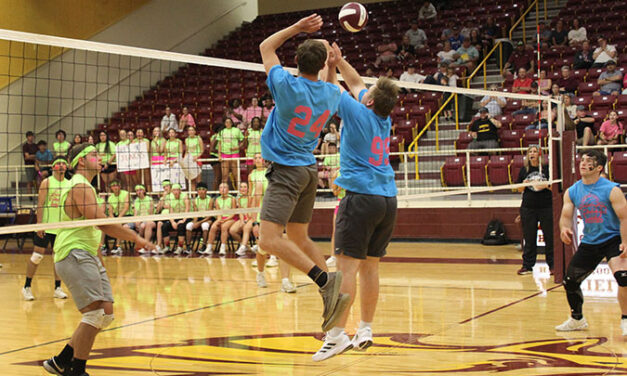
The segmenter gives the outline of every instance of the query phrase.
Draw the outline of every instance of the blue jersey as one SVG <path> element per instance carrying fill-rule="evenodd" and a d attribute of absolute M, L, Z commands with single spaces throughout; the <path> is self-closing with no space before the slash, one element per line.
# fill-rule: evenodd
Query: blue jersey
<path fill-rule="evenodd" d="M 337 86 L 323 81 L 313 81 L 300 77 L 294 77 L 279 65 L 275 65 L 269 71 L 267 81 L 268 86 L 276 104 L 269 116 L 261 137 L 261 143 L 262 157 L 267 160 L 289 166 L 305 166 L 317 163 L 312 153 L 316 146 L 320 132 L 331 116 L 337 112 L 341 92 Z"/>
<path fill-rule="evenodd" d="M 577 181 L 573 186 L 569 188 L 569 197 L 573 203 L 581 213 L 584 223 L 584 227 L 582 243 L 591 244 L 600 244 L 613 238 L 620 235 L 620 222 L 614 211 L 610 201 L 610 193 L 613 188 L 620 186 L 602 177 L 596 183 L 588 185 L 584 184 L 581 180 Z"/>
<path fill-rule="evenodd" d="M 365 194 L 393 197 L 398 193 L 394 179 L 394 171 L 389 162 L 389 150 L 391 123 L 389 116 L 384 118 L 377 115 L 363 104 L 351 97 L 348 92 L 344 92 L 341 97 L 338 115 L 343 119 L 343 126 L 341 132 L 340 151 L 340 177 L 333 182 L 348 191 Z M 367 91 L 363 89 L 359 96 L 360 101 Z"/>

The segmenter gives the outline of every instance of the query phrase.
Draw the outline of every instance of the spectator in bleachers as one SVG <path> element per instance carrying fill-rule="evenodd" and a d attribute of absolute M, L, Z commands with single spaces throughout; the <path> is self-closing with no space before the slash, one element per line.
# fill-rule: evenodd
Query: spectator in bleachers
<path fill-rule="evenodd" d="M 116 178 L 116 145 L 114 142 L 110 141 L 108 133 L 104 131 L 100 131 L 99 136 L 99 143 L 95 145 L 101 162 L 101 167 L 100 176 L 106 191 L 109 192 L 109 183 Z"/>
<path fill-rule="evenodd" d="M 492 48 L 494 44 L 494 40 L 501 37 L 501 31 L 499 27 L 495 23 L 493 15 L 488 17 L 485 23 L 481 28 L 480 32 L 484 49 L 488 50 Z"/>
<path fill-rule="evenodd" d="M 587 33 L 586 28 L 580 25 L 579 19 L 575 18 L 572 22 L 572 29 L 568 33 L 568 38 L 569 42 L 568 42 L 570 46 L 580 46 L 583 42 L 587 40 Z"/>
<path fill-rule="evenodd" d="M 464 66 L 470 71 L 472 71 L 476 65 L 479 58 L 479 53 L 475 47 L 470 43 L 470 39 L 464 39 L 461 46 L 456 51 L 457 60 L 449 65 L 452 67 L 459 67 Z"/>
<path fill-rule="evenodd" d="M 392 80 L 398 80 L 394 75 L 394 70 L 390 67 L 385 70 L 385 75 L 383 76 Z"/>
<path fill-rule="evenodd" d="M 613 60 L 608 60 L 606 63 L 606 69 L 599 77 L 597 82 L 599 86 L 599 90 L 593 93 L 594 96 L 607 95 L 619 95 L 622 88 L 623 75 L 620 71 L 616 69 L 616 62 Z"/>
<path fill-rule="evenodd" d="M 569 118 L 574 120 L 577 116 L 577 105 L 573 103 L 574 94 L 570 93 L 569 93 L 562 95 L 563 105 L 564 105 L 564 109 Z"/>
<path fill-rule="evenodd" d="M 407 30 L 404 36 L 408 37 L 409 43 L 414 49 L 423 49 L 427 41 L 427 37 L 424 31 L 418 27 L 418 22 L 412 19 L 410 29 Z M 415 51 L 411 53 L 415 55 Z"/>
<path fill-rule="evenodd" d="M 257 216 L 256 214 L 247 213 L 243 213 L 236 216 L 234 224 L 229 228 L 229 233 L 232 239 L 233 239 L 240 244 L 235 252 L 237 256 L 245 256 L 246 252 L 249 248 L 248 245 L 253 225 Z M 239 193 L 236 198 L 237 208 L 249 208 L 253 207 L 253 200 L 249 193 L 250 192 L 248 182 L 242 181 L 239 186 Z"/>
<path fill-rule="evenodd" d="M 274 107 L 273 99 L 269 96 L 263 100 L 263 106 L 261 120 L 263 125 L 265 126 L 267 120 L 271 112 Z"/>
<path fill-rule="evenodd" d="M 538 102 L 533 100 L 531 100 L 523 99 L 521 103 L 521 107 L 520 109 L 513 112 L 512 115 L 516 116 L 517 115 L 535 115 L 537 112 L 538 106 Z"/>
<path fill-rule="evenodd" d="M 404 35 L 402 39 L 402 43 L 400 44 L 395 52 L 397 59 L 402 62 L 411 58 L 415 55 L 415 50 L 414 46 L 410 43 L 410 39 L 408 35 Z"/>
<path fill-rule="evenodd" d="M 176 132 L 172 128 L 168 132 L 168 138 L 165 144 L 164 150 L 166 157 L 167 162 L 171 168 L 174 165 L 183 154 L 183 145 L 180 139 L 177 138 Z"/>
<path fill-rule="evenodd" d="M 445 28 L 444 27 L 441 33 L 440 38 L 440 39 L 442 42 L 446 41 L 450 38 L 453 33 L 453 28 L 455 24 L 456 23 L 452 21 L 448 21 Z"/>
<path fill-rule="evenodd" d="M 229 230 L 235 221 L 234 220 L 234 215 L 222 215 L 211 225 L 207 243 L 206 254 L 211 254 L 213 244 L 215 241 L 218 231 L 220 231 L 220 236 L 221 242 L 219 250 L 219 255 L 223 256 L 226 255 L 226 247 L 229 236 Z M 236 209 L 236 198 L 229 194 L 229 187 L 227 183 L 222 183 L 219 187 L 220 196 L 214 199 L 215 210 Z"/>
<path fill-rule="evenodd" d="M 555 28 L 552 32 L 551 39 L 551 46 L 564 46 L 568 45 L 568 31 L 564 30 L 564 25 L 562 20 L 558 20 Z"/>
<path fill-rule="evenodd" d="M 448 39 L 449 40 L 451 44 L 451 48 L 455 49 L 456 50 L 462 46 L 462 41 L 463 43 L 464 37 L 460 34 L 459 29 L 460 28 L 456 25 L 455 24 L 452 29 L 452 32 Z"/>
<path fill-rule="evenodd" d="M 478 30 L 477 28 L 473 28 L 470 32 L 469 38 L 470 42 L 470 44 L 476 48 L 479 53 L 479 60 L 481 60 L 483 53 L 484 46 Z"/>
<path fill-rule="evenodd" d="M 154 201 L 150 196 L 146 196 L 146 188 L 144 184 L 139 184 L 134 187 L 137 196 L 133 202 L 132 208 L 133 208 L 133 216 L 139 216 L 154 215 Z M 141 222 L 135 222 L 135 231 L 147 241 L 145 242 L 151 242 L 153 231 L 156 229 L 156 225 L 154 221 L 145 221 Z M 138 252 L 140 255 L 150 253 L 150 250 L 142 248 Z"/>
<path fill-rule="evenodd" d="M 121 187 L 119 180 L 113 180 L 110 184 L 111 193 L 107 199 L 108 211 L 111 217 L 122 217 L 133 216 L 133 209 L 131 205 L 130 196 L 129 192 Z M 112 255 L 122 255 L 122 250 L 119 245 L 119 241 L 116 237 L 114 246 L 111 252 Z M 134 229 L 134 223 L 130 223 L 128 224 L 124 224 L 124 227 Z"/>
<path fill-rule="evenodd" d="M 624 134 L 624 127 L 622 122 L 618 121 L 618 113 L 614 110 L 610 110 L 608 115 L 608 119 L 603 122 L 600 128 L 599 133 L 598 145 L 612 145 L 620 143 Z"/>
<path fill-rule="evenodd" d="M 438 62 L 441 63 L 451 64 L 456 58 L 455 56 L 457 52 L 456 51 L 452 49 L 450 41 L 446 40 L 448 41 L 445 41 L 443 46 L 443 50 L 438 52 L 437 54 Z"/>
<path fill-rule="evenodd" d="M 585 106 L 579 105 L 576 109 L 576 116 L 573 120 L 577 134 L 577 145 L 581 145 L 585 146 L 590 145 L 594 145 L 595 141 L 594 128 L 595 121 L 594 117 L 587 115 Z"/>
<path fill-rule="evenodd" d="M 435 84 L 441 84 L 441 82 L 442 78 L 447 76 L 448 64 L 449 63 L 443 62 L 439 64 L 438 68 L 438 72 L 437 73 L 433 75 L 433 79 L 435 82 Z M 427 83 L 426 80 L 425 83 Z"/>
<path fill-rule="evenodd" d="M 594 62 L 593 52 L 590 48 L 590 44 L 587 40 L 582 42 L 581 46 L 581 50 L 576 53 L 575 56 L 573 65 L 574 69 L 590 69 Z"/>
<path fill-rule="evenodd" d="M 191 126 L 188 126 L 187 131 L 187 136 L 185 140 L 185 158 L 187 155 L 191 155 L 194 161 L 202 168 L 202 162 L 198 161 L 198 160 L 204 151 L 204 146 L 203 141 L 201 137 L 197 136 L 195 127 Z M 191 180 L 191 189 L 194 190 L 196 189 L 196 185 L 201 182 L 202 178 L 202 173 L 200 173 L 195 179 Z"/>
<path fill-rule="evenodd" d="M 533 53 L 533 49 L 529 48 L 524 42 L 518 42 L 516 48 L 512 53 L 509 58 L 504 67 L 503 74 L 505 75 L 509 72 L 513 73 L 518 72 L 520 68 L 524 68 L 526 72 L 533 72 L 535 66 Z"/>
<path fill-rule="evenodd" d="M 331 141 L 328 145 L 328 153 L 329 155 L 325 156 L 322 164 L 323 168 L 318 174 L 319 179 L 318 182 L 318 186 L 322 189 L 331 187 L 332 182 L 333 178 L 332 177 L 336 175 L 337 170 L 339 170 L 340 164 L 340 155 L 337 151 L 337 145 Z"/>
<path fill-rule="evenodd" d="M 506 106 L 506 98 L 502 97 L 496 95 L 497 87 L 495 84 L 491 84 L 489 90 L 495 92 L 495 95 L 489 96 L 484 96 L 480 103 L 481 106 L 488 109 L 489 115 L 492 117 L 497 116 L 502 114 L 502 108 Z"/>
<path fill-rule="evenodd" d="M 549 94 L 552 98 L 556 99 L 560 99 L 562 95 L 560 91 L 560 87 L 559 87 L 558 83 L 553 83 L 551 87 L 551 90 Z"/>
<path fill-rule="evenodd" d="M 72 146 L 78 145 L 82 143 L 82 136 L 79 134 L 75 134 L 74 138 L 73 139 Z"/>
<path fill-rule="evenodd" d="M 179 120 L 179 128 L 178 132 L 182 132 L 186 130 L 189 126 L 193 126 L 194 127 L 196 126 L 194 118 L 191 113 L 189 113 L 188 107 L 184 106 L 182 110 L 182 113 Z"/>
<path fill-rule="evenodd" d="M 165 156 L 165 149 L 166 139 L 162 135 L 161 129 L 159 126 L 155 126 L 152 131 L 152 137 L 149 150 L 150 152 L 150 156 L 151 164 L 157 164 L 162 163 Z"/>
<path fill-rule="evenodd" d="M 256 96 L 251 98 L 251 102 L 249 106 L 245 109 L 242 124 L 244 124 L 243 130 L 241 126 L 240 128 L 243 132 L 250 126 L 252 119 L 256 117 L 260 118 L 263 114 L 263 108 L 259 105 L 259 101 Z"/>
<path fill-rule="evenodd" d="M 559 88 L 559 92 L 563 94 L 568 93 L 575 94 L 578 88 L 579 80 L 573 75 L 569 66 L 564 64 L 561 69 L 561 77 L 557 80 L 557 84 Z"/>
<path fill-rule="evenodd" d="M 398 80 L 406 82 L 420 83 L 424 81 L 425 78 L 426 77 L 416 72 L 416 67 L 412 64 L 407 66 L 407 71 L 403 72 Z"/>
<path fill-rule="evenodd" d="M 627 75 L 624 75 L 623 82 L 623 88 L 624 88 L 622 92 L 623 95 L 626 95 L 627 93 Z"/>
<path fill-rule="evenodd" d="M 71 146 L 69 142 L 66 139 L 66 132 L 62 130 L 58 130 L 55 135 L 57 141 L 53 143 L 53 150 L 54 156 L 66 156 Z"/>
<path fill-rule="evenodd" d="M 329 122 L 328 128 L 328 132 L 324 136 L 321 147 L 321 154 L 325 155 L 335 153 L 330 151 L 329 146 L 332 143 L 336 145 L 336 146 L 340 144 L 340 133 L 338 129 L 337 123 L 333 120 Z"/>
<path fill-rule="evenodd" d="M 480 117 L 472 122 L 469 128 L 473 140 L 468 144 L 468 149 L 494 149 L 499 147 L 497 130 L 502 126 L 501 122 L 491 117 L 487 108 L 483 107 L 479 110 Z"/>
<path fill-rule="evenodd" d="M 547 43 L 547 46 L 551 41 L 552 36 L 552 32 L 548 27 L 547 29 L 545 22 L 541 21 L 537 24 L 539 25 L 540 33 L 540 39 L 541 43 Z"/>
<path fill-rule="evenodd" d="M 212 130 L 212 134 L 210 138 L 210 158 L 214 160 L 209 162 L 212 168 L 214 175 L 213 190 L 218 190 L 219 186 L 222 181 L 222 173 L 220 156 L 218 148 L 218 143 L 217 139 L 218 135 L 225 126 L 221 123 L 215 123 Z"/>
<path fill-rule="evenodd" d="M 26 142 L 22 145 L 23 157 L 25 166 L 25 171 L 27 179 L 27 189 L 29 194 L 33 194 L 33 187 L 37 187 L 37 172 L 35 168 L 36 154 L 38 150 L 38 146 L 34 142 L 35 137 L 33 131 L 27 131 L 25 135 L 26 137 Z M 30 197 L 28 198 L 32 200 L 34 198 Z"/>
<path fill-rule="evenodd" d="M 234 125 L 230 118 L 227 118 L 224 123 L 224 128 L 219 133 L 216 139 L 218 144 L 218 149 L 220 154 L 222 174 L 222 183 L 229 183 L 229 173 L 233 173 L 233 186 L 236 187 L 239 182 L 239 174 L 237 160 L 235 159 L 239 158 L 239 151 L 244 137 L 240 130 L 236 127 Z"/>
<path fill-rule="evenodd" d="M 235 98 L 232 101 L 230 106 L 226 110 L 226 114 L 228 118 L 232 121 L 235 126 L 239 125 L 244 119 L 244 114 L 245 110 L 243 108 L 239 99 Z"/>
<path fill-rule="evenodd" d="M 47 147 L 47 142 L 41 139 L 37 144 L 38 151 L 35 154 L 35 168 L 40 176 L 41 180 L 46 178 L 51 175 L 51 168 L 50 166 L 53 161 L 54 157 L 52 153 Z"/>
<path fill-rule="evenodd" d="M 244 147 L 246 150 L 246 155 L 247 159 L 246 162 L 249 173 L 254 167 L 254 156 L 261 153 L 260 139 L 262 132 L 261 125 L 261 121 L 259 117 L 254 117 L 251 122 L 251 127 L 247 129 L 247 130 L 244 136 Z"/>
<path fill-rule="evenodd" d="M 597 41 L 599 46 L 594 50 L 593 54 L 594 62 L 591 68 L 599 68 L 604 67 L 607 62 L 616 58 L 617 51 L 614 45 L 609 45 L 606 40 L 604 36 L 599 36 Z"/>
<path fill-rule="evenodd" d="M 456 73 L 453 67 L 449 66 L 447 69 L 446 77 L 448 78 L 448 86 L 451 87 L 457 87 L 458 85 L 459 76 Z"/>
<path fill-rule="evenodd" d="M 133 130 L 128 130 L 127 133 L 127 138 L 129 142 L 129 144 L 134 143 L 135 139 L 135 135 Z"/>
<path fill-rule="evenodd" d="M 377 51 L 378 55 L 374 64 L 374 66 L 378 68 L 382 63 L 388 63 L 394 61 L 396 58 L 395 52 L 397 49 L 397 45 L 389 38 L 391 37 L 387 34 L 382 35 L 383 42 L 377 46 Z"/>
<path fill-rule="evenodd" d="M 192 231 L 201 228 L 202 234 L 198 248 L 198 253 L 202 254 L 204 252 L 203 248 L 207 242 L 209 229 L 215 217 L 200 217 L 194 219 L 186 225 L 186 239 L 188 244 L 191 244 Z M 190 203 L 191 210 L 195 212 L 213 210 L 213 201 L 211 197 L 207 195 L 208 189 L 207 185 L 202 182 L 197 184 L 197 195 Z"/>
<path fill-rule="evenodd" d="M 465 21 L 464 26 L 460 31 L 460 33 L 464 38 L 465 39 L 469 39 L 470 37 L 471 31 L 476 29 L 472 20 L 469 19 Z"/>
<path fill-rule="evenodd" d="M 446 86 L 453 87 L 457 87 L 457 83 L 460 77 L 455 73 L 455 71 L 450 65 L 447 69 L 447 72 L 445 76 L 443 76 L 441 84 Z M 453 99 L 446 106 L 443 112 L 444 116 L 446 120 L 453 120 L 454 118 L 453 113 L 455 106 Z M 447 100 L 452 93 L 446 92 L 443 96 L 443 102 Z"/>
<path fill-rule="evenodd" d="M 556 123 L 557 116 L 556 105 L 551 104 L 551 108 L 549 111 L 547 105 L 547 101 L 542 101 L 540 115 L 540 119 L 533 122 L 525 128 L 526 130 L 541 129 L 547 129 L 549 122 L 549 116 L 550 118 L 552 127 L 555 127 Z"/>
<path fill-rule="evenodd" d="M 423 1 L 423 2 L 420 8 L 419 7 L 418 18 L 420 20 L 429 20 L 434 19 L 437 15 L 437 11 L 433 4 L 430 3 L 432 2 L 427 1 Z"/>
<path fill-rule="evenodd" d="M 166 132 L 170 129 L 173 129 L 178 132 L 179 131 L 177 119 L 175 114 L 171 112 L 171 108 L 168 106 L 166 106 L 164 115 L 162 118 L 160 125 L 161 125 L 161 129 Z"/>
<path fill-rule="evenodd" d="M 539 87 L 540 94 L 545 95 L 549 95 L 551 91 L 552 85 L 552 81 L 551 79 L 546 77 L 546 71 L 547 70 L 544 69 L 540 70 Z"/>
<path fill-rule="evenodd" d="M 87 137 L 87 143 L 91 145 L 95 145 L 95 140 L 93 134 L 90 133 Z"/>
<path fill-rule="evenodd" d="M 527 70 L 522 67 L 518 69 L 518 77 L 514 80 L 512 88 L 512 92 L 519 93 L 530 94 L 532 91 L 531 85 L 533 81 L 532 78 L 527 76 Z"/>

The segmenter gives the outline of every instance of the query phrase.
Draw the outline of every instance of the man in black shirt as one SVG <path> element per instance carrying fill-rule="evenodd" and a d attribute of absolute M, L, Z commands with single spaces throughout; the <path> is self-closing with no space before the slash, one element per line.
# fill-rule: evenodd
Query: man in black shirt
<path fill-rule="evenodd" d="M 590 116 L 586 114 L 586 107 L 582 105 L 578 105 L 576 113 L 577 115 L 573 122 L 576 126 L 577 138 L 576 144 L 586 146 L 595 144 L 594 125 L 595 121 L 594 117 Z"/>
<path fill-rule="evenodd" d="M 34 134 L 31 130 L 26 133 L 26 141 L 22 147 L 24 162 L 25 166 L 26 164 L 25 170 L 27 178 L 27 189 L 29 194 L 33 194 L 33 188 L 36 183 L 37 174 L 35 168 L 35 161 L 36 157 L 35 155 L 38 150 L 37 146 L 34 142 Z M 28 196 L 29 200 L 33 200 L 33 197 Z"/>
<path fill-rule="evenodd" d="M 470 126 L 471 135 L 473 139 L 468 146 L 468 149 L 492 149 L 499 148 L 498 136 L 497 129 L 501 127 L 501 122 L 495 119 L 490 117 L 487 107 L 483 107 L 479 110 L 480 118 L 475 120 Z"/>
<path fill-rule="evenodd" d="M 574 69 L 590 69 L 594 62 L 593 52 L 590 48 L 590 44 L 587 40 L 582 43 L 582 50 L 576 53 L 573 65 Z"/>

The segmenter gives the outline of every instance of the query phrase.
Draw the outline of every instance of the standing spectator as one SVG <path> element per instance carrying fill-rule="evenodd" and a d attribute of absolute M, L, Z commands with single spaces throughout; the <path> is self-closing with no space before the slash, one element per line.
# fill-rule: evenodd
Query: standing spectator
<path fill-rule="evenodd" d="M 624 127 L 622 123 L 618 119 L 618 114 L 615 110 L 611 110 L 608 115 L 608 120 L 604 121 L 600 127 L 598 145 L 612 145 L 620 143 L 621 139 L 624 135 Z"/>
<path fill-rule="evenodd" d="M 26 137 L 26 142 L 24 143 L 22 148 L 26 174 L 27 180 L 27 186 L 28 194 L 33 194 L 33 187 L 36 186 L 37 180 L 37 173 L 35 168 L 36 154 L 38 150 L 38 146 L 34 142 L 34 133 L 31 131 L 27 131 L 25 135 Z M 32 200 L 33 196 L 28 198 Z"/>
<path fill-rule="evenodd" d="M 222 174 L 222 183 L 229 183 L 229 173 L 233 173 L 233 187 L 238 187 L 240 178 L 238 169 L 237 158 L 239 158 L 239 149 L 244 138 L 242 133 L 238 128 L 233 126 L 234 125 L 231 119 L 227 118 L 224 123 L 224 127 L 217 136 L 218 148 L 220 154 Z"/>
<path fill-rule="evenodd" d="M 47 142 L 41 139 L 37 144 L 38 150 L 35 154 L 35 169 L 39 174 L 42 180 L 52 175 L 50 166 L 53 161 L 54 157 L 51 151 L 47 147 Z"/>
<path fill-rule="evenodd" d="M 460 34 L 458 25 L 454 25 L 452 29 L 452 32 L 448 39 L 449 40 L 451 44 L 451 48 L 455 49 L 456 50 L 461 47 L 463 40 L 464 42 L 464 37 Z"/>
<path fill-rule="evenodd" d="M 202 154 L 204 150 L 204 144 L 202 138 L 196 135 L 196 129 L 192 126 L 188 126 L 187 131 L 187 137 L 185 140 L 185 156 L 191 155 L 194 161 L 202 168 L 202 162 L 198 161 Z M 202 169 L 201 172 L 195 179 L 191 180 L 191 189 L 196 190 L 196 185 L 202 181 Z"/>
<path fill-rule="evenodd" d="M 577 114 L 577 105 L 573 103 L 573 98 L 575 96 L 571 93 L 567 93 L 562 96 L 563 103 L 564 107 L 564 109 L 568 117 L 572 120 L 576 118 Z"/>
<path fill-rule="evenodd" d="M 551 46 L 564 46 L 568 45 L 568 31 L 564 30 L 564 25 L 562 20 L 558 20 L 556 24 L 556 28 L 552 31 L 551 40 Z"/>
<path fill-rule="evenodd" d="M 502 126 L 501 122 L 490 117 L 488 109 L 483 106 L 479 111 L 480 117 L 470 124 L 470 132 L 473 139 L 468 145 L 468 149 L 494 149 L 499 147 L 497 130 Z"/>
<path fill-rule="evenodd" d="M 214 176 L 213 190 L 218 190 L 219 186 L 222 181 L 222 172 L 220 160 L 220 155 L 218 149 L 218 143 L 217 139 L 218 135 L 225 126 L 221 123 L 215 123 L 212 130 L 212 134 L 210 138 L 210 158 L 213 159 L 209 162 L 213 170 Z"/>
<path fill-rule="evenodd" d="M 549 95 L 550 92 L 552 87 L 552 81 L 551 79 L 546 77 L 546 69 L 541 69 L 540 72 L 539 86 L 539 90 L 542 95 Z"/>
<path fill-rule="evenodd" d="M 443 79 L 441 83 L 443 85 L 447 85 L 450 87 L 457 87 L 457 82 L 459 78 L 452 67 L 448 66 L 446 75 Z M 454 101 L 450 101 L 446 106 L 444 112 L 444 116 L 446 120 L 453 120 L 454 118 L 453 114 L 454 108 Z M 446 92 L 448 93 L 444 93 L 443 101 L 446 101 L 452 93 Z"/>
<path fill-rule="evenodd" d="M 377 47 L 378 56 L 374 64 L 378 68 L 381 63 L 387 63 L 393 61 L 396 57 L 395 52 L 397 49 L 397 45 L 391 40 L 389 35 L 385 34 L 381 37 L 383 37 L 383 43 Z"/>
<path fill-rule="evenodd" d="M 151 172 L 149 168 L 145 168 L 137 171 L 137 174 L 135 180 L 132 185 L 133 188 L 140 183 L 145 186 L 151 187 Z M 146 149 L 146 158 L 149 159 L 150 153 L 149 155 L 150 147 L 150 142 L 145 136 L 144 129 L 138 128 L 135 133 L 136 137 L 133 143 L 140 144 L 144 144 Z"/>
<path fill-rule="evenodd" d="M 455 56 L 457 52 L 456 51 L 452 49 L 450 41 L 448 41 L 448 40 L 444 42 L 443 50 L 438 52 L 437 54 L 438 62 L 440 63 L 444 63 L 449 64 L 455 61 L 456 57 Z"/>
<path fill-rule="evenodd" d="M 178 127 L 178 123 L 176 119 L 176 115 L 175 114 L 171 112 L 171 107 L 167 106 L 166 105 L 164 117 L 163 115 L 160 125 L 161 123 L 161 129 L 166 132 L 170 129 L 173 129 L 178 132 L 179 131 Z"/>
<path fill-rule="evenodd" d="M 57 140 L 58 141 L 53 143 L 53 148 L 54 156 L 67 156 L 67 154 L 71 146 L 69 142 L 66 141 L 66 132 L 62 130 L 58 130 L 55 135 L 55 136 Z"/>
<path fill-rule="evenodd" d="M 335 154 L 329 149 L 329 145 L 333 143 L 337 146 L 340 142 L 340 132 L 338 131 L 338 127 L 335 121 L 329 121 L 329 131 L 325 134 L 321 148 L 321 154 L 325 155 L 328 154 Z"/>
<path fill-rule="evenodd" d="M 594 62 L 593 52 L 590 48 L 590 43 L 586 39 L 581 45 L 581 51 L 577 52 L 575 56 L 573 65 L 574 69 L 590 69 Z"/>
<path fill-rule="evenodd" d="M 594 117 L 588 116 L 586 112 L 586 107 L 582 105 L 578 105 L 576 109 L 576 116 L 573 121 L 575 125 L 577 134 L 577 145 L 581 145 L 586 146 L 595 144 L 594 125 L 595 121 Z"/>
<path fill-rule="evenodd" d="M 561 77 L 557 80 L 557 84 L 559 88 L 559 92 L 563 94 L 565 93 L 569 93 L 573 94 L 578 90 L 579 80 L 571 74 L 571 70 L 568 65 L 564 65 L 561 69 Z"/>
<path fill-rule="evenodd" d="M 267 120 L 271 112 L 274 107 L 274 104 L 271 96 L 263 100 L 263 105 L 261 121 L 263 126 L 265 126 Z"/>
<path fill-rule="evenodd" d="M 263 109 L 259 105 L 259 101 L 256 96 L 251 98 L 251 102 L 249 106 L 245 109 L 242 124 L 246 125 L 243 129 L 240 127 L 244 132 L 249 126 L 253 118 L 257 117 L 261 117 L 263 113 Z"/>
<path fill-rule="evenodd" d="M 249 173 L 254 167 L 254 159 L 255 155 L 261 153 L 261 146 L 260 142 L 262 131 L 261 125 L 261 121 L 259 117 L 254 117 L 251 122 L 251 127 L 247 129 L 244 138 L 244 147 L 246 150 L 246 162 Z"/>
<path fill-rule="evenodd" d="M 121 128 L 118 132 L 119 140 L 116 145 L 116 149 L 120 146 L 130 145 L 130 142 L 127 136 L 127 131 Z M 124 188 L 128 190 L 130 185 L 131 177 L 130 171 L 123 171 L 120 176 L 123 187 Z"/>
<path fill-rule="evenodd" d="M 572 28 L 568 34 L 569 46 L 576 46 L 580 45 L 587 40 L 587 33 L 586 28 L 580 25 L 579 19 L 575 18 L 572 24 Z"/>
<path fill-rule="evenodd" d="M 87 137 L 87 143 L 91 145 L 95 145 L 95 142 L 94 137 L 92 133 L 90 133 Z"/>
<path fill-rule="evenodd" d="M 187 106 L 183 107 L 181 116 L 179 120 L 179 127 L 177 132 L 182 132 L 186 130 L 189 126 L 191 126 L 195 127 L 196 125 L 193 117 L 191 113 L 189 113 L 188 108 Z"/>
<path fill-rule="evenodd" d="M 397 50 L 395 51 L 397 59 L 400 61 L 404 61 L 414 57 L 415 53 L 415 49 L 413 45 L 411 44 L 410 43 L 410 38 L 406 35 L 404 35 L 402 39 L 402 43 L 398 46 Z"/>
<path fill-rule="evenodd" d="M 323 164 L 323 170 L 318 172 L 318 186 L 323 189 L 331 187 L 333 179 L 339 169 L 340 165 L 340 156 L 337 152 L 337 145 L 331 141 L 328 145 L 328 155 L 324 157 Z"/>
<path fill-rule="evenodd" d="M 527 154 L 516 183 L 538 182 L 530 187 L 519 188 L 523 193 L 522 202 L 520 210 L 520 217 L 522 224 L 524 243 L 522 266 L 517 272 L 518 275 L 530 274 L 536 262 L 537 254 L 537 239 L 538 221 L 542 229 L 545 241 L 545 257 L 551 274 L 553 274 L 553 223 L 552 196 L 550 185 L 545 183 L 548 179 L 548 165 L 544 164 L 540 155 L 539 145 L 530 145 L 527 150 Z"/>
<path fill-rule="evenodd" d="M 508 71 L 515 72 L 519 71 L 520 68 L 523 68 L 530 73 L 533 72 L 535 65 L 534 61 L 533 50 L 527 46 L 524 42 L 518 42 L 516 48 L 510 56 L 504 67 L 503 73 L 506 74 Z"/>
<path fill-rule="evenodd" d="M 400 81 L 418 83 L 422 83 L 426 77 L 426 76 L 416 73 L 416 69 L 414 65 L 409 65 L 406 71 L 402 74 L 401 75 L 399 79 Z"/>
<path fill-rule="evenodd" d="M 607 61 L 612 60 L 616 58 L 617 52 L 615 46 L 608 44 L 604 36 L 599 36 L 597 42 L 598 40 L 598 47 L 594 50 L 593 54 L 594 62 L 591 68 L 601 68 L 605 65 Z"/>
<path fill-rule="evenodd" d="M 244 119 L 244 114 L 245 110 L 243 108 L 240 100 L 236 98 L 233 99 L 229 108 L 227 108 L 226 113 L 227 117 L 231 119 L 233 125 L 239 125 Z"/>
<path fill-rule="evenodd" d="M 420 8 L 419 7 L 418 18 L 420 20 L 429 20 L 434 19 L 437 15 L 437 11 L 433 4 L 430 3 L 432 2 L 427 1 L 423 1 L 423 2 Z"/>
<path fill-rule="evenodd" d="M 480 58 L 482 56 L 484 47 L 480 36 L 479 31 L 477 28 L 473 28 L 470 32 L 469 39 L 470 40 L 470 44 L 476 48 L 479 53 Z"/>
<path fill-rule="evenodd" d="M 499 27 L 495 23 L 493 16 L 488 16 L 485 24 L 481 28 L 480 33 L 484 47 L 484 49 L 490 50 L 494 44 L 494 40 L 501 37 L 501 31 Z"/>
<path fill-rule="evenodd" d="M 409 43 L 416 49 L 422 49 L 426 43 L 427 37 L 425 33 L 422 29 L 418 28 L 418 21 L 412 20 L 410 29 L 406 31 L 405 36 L 409 37 Z"/>
<path fill-rule="evenodd" d="M 608 60 L 606 63 L 606 70 L 602 72 L 597 81 L 600 89 L 593 94 L 594 96 L 607 95 L 619 95 L 622 88 L 622 84 L 623 76 L 621 72 L 616 69 L 616 62 L 613 60 Z"/>
<path fill-rule="evenodd" d="M 106 191 L 109 192 L 109 183 L 116 178 L 116 144 L 109 140 L 110 139 L 106 131 L 99 131 L 99 143 L 95 145 L 101 164 L 100 176 Z"/>
<path fill-rule="evenodd" d="M 164 147 L 164 151 L 166 155 L 166 159 L 171 169 L 175 163 L 178 163 L 179 158 L 183 155 L 183 145 L 181 140 L 177 138 L 176 132 L 172 128 L 168 132 L 168 138 L 166 142 Z"/>
<path fill-rule="evenodd" d="M 497 86 L 493 84 L 490 86 L 490 90 L 495 92 L 495 95 L 489 96 L 484 96 L 480 103 L 481 106 L 488 109 L 488 112 L 491 117 L 494 117 L 502 114 L 502 108 L 506 106 L 506 98 L 502 97 L 496 95 Z"/>
<path fill-rule="evenodd" d="M 74 138 L 73 139 L 72 146 L 78 145 L 82 143 L 82 136 L 79 134 L 75 134 Z"/>
<path fill-rule="evenodd" d="M 475 47 L 470 43 L 470 39 L 464 39 L 461 47 L 459 47 L 456 51 L 457 60 L 449 66 L 453 67 L 457 67 L 464 66 L 470 71 L 472 71 L 476 65 L 479 57 L 479 53 Z"/>
<path fill-rule="evenodd" d="M 524 68 L 519 68 L 518 73 L 518 77 L 514 80 L 512 88 L 512 92 L 519 93 L 530 94 L 532 91 L 531 85 L 533 81 L 531 77 L 527 77 L 527 70 Z"/>

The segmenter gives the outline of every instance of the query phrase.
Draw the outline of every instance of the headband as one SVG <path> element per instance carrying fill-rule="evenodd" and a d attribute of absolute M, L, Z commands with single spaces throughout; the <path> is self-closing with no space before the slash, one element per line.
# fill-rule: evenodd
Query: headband
<path fill-rule="evenodd" d="M 178 184 L 173 184 L 172 187 L 173 191 L 175 189 L 181 189 L 181 185 L 177 183 Z"/>
<path fill-rule="evenodd" d="M 139 184 L 137 185 L 136 185 L 134 189 L 136 190 L 143 189 L 141 190 L 146 190 L 145 186 L 143 184 Z"/>
<path fill-rule="evenodd" d="M 79 159 L 86 156 L 88 154 L 93 151 L 97 151 L 95 147 L 92 145 L 90 145 L 80 152 L 71 162 L 71 168 L 76 168 Z"/>
<path fill-rule="evenodd" d="M 51 167 L 53 168 L 58 164 L 62 163 L 66 165 L 67 167 L 67 161 L 63 159 L 58 159 L 54 162 L 53 163 Z"/>
<path fill-rule="evenodd" d="M 170 181 L 168 180 L 166 180 L 162 182 L 162 186 L 170 186 L 172 185 Z"/>

